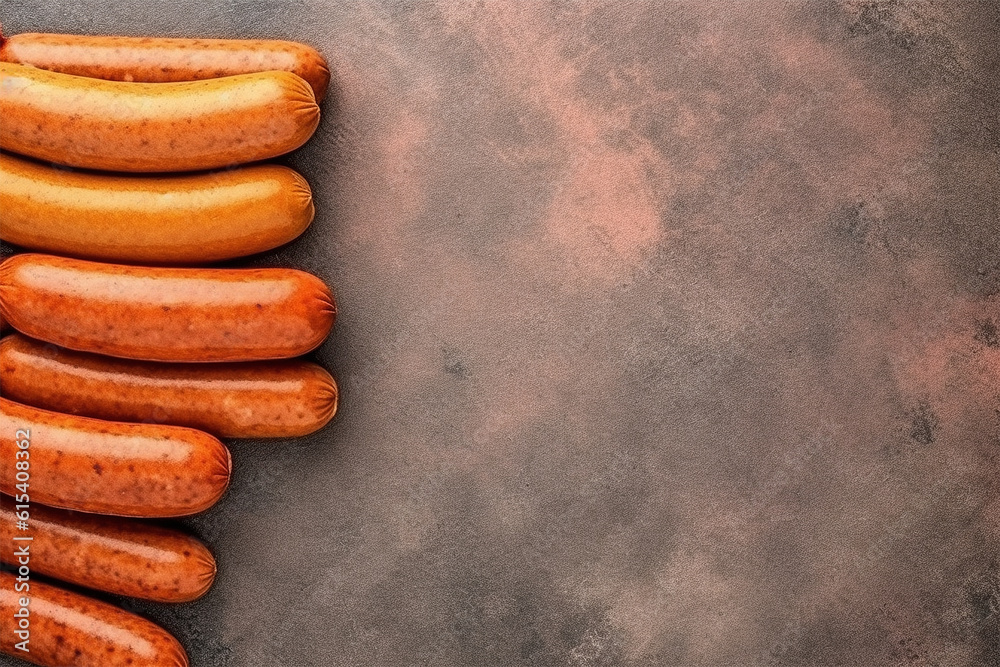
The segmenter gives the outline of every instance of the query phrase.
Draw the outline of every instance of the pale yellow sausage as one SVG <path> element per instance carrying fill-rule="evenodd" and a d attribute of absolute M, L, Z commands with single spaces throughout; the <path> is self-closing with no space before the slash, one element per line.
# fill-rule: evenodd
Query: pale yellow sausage
<path fill-rule="evenodd" d="M 129 172 L 154 172 L 206 170 L 271 158 L 296 149 L 308 140 L 319 123 L 319 109 L 310 86 L 294 73 L 275 71 L 179 83 L 140 83 L 108 81 L 53 72 L 22 65 L 0 62 L 0 148 L 66 166 Z"/>
<path fill-rule="evenodd" d="M 313 88 L 317 100 L 323 100 L 330 76 L 326 62 L 316 50 L 307 45 L 290 41 L 76 35 L 43 33 L 25 33 L 9 37 L 0 47 L 0 60 L 31 65 L 39 68 L 71 74 L 118 81 L 167 82 L 207 79 L 238 74 L 274 70 L 285 70 L 296 74 L 306 80 Z"/>
<path fill-rule="evenodd" d="M 153 264 L 197 264 L 240 257 L 265 251 L 293 240 L 307 228 L 315 214 L 309 183 L 291 168 L 275 165 L 256 165 L 227 171 L 179 176 L 131 176 L 68 171 L 0 153 L 0 239 L 33 250 L 92 259 Z"/>

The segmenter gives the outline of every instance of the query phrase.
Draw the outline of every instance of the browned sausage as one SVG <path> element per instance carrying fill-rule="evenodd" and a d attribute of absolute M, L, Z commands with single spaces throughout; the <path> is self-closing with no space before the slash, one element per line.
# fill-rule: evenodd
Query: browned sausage
<path fill-rule="evenodd" d="M 227 489 L 231 468 L 229 450 L 214 437 L 197 430 L 173 426 L 114 422 L 50 412 L 0 398 L 0 486 L 0 491 L 12 496 L 27 492 L 17 484 L 27 483 L 31 501 L 60 508 L 112 515 L 143 517 L 175 517 L 193 514 L 211 507 Z M 19 469 L 14 464 L 27 463 Z"/>
<path fill-rule="evenodd" d="M 131 267 L 34 254 L 21 254 L 7 259 L 0 267 L 0 313 L 16 329 L 32 337 L 73 349 L 135 359 L 190 362 L 243 361 L 296 357 L 312 350 L 326 338 L 337 314 L 332 295 L 322 281 L 308 273 L 289 269 L 199 269 Z"/>
<path fill-rule="evenodd" d="M 290 71 L 305 79 L 313 88 L 317 100 L 323 100 L 329 81 L 329 70 L 323 57 L 313 48 L 300 43 L 280 40 L 250 40 L 105 36 L 34 33 L 25 33 L 9 37 L 0 47 L 0 60 L 76 75 L 116 81 L 169 82 L 208 79 L 237 74 L 276 70 Z"/>
<path fill-rule="evenodd" d="M 3 572 L 0 576 L 0 651 L 45 667 L 189 667 L 188 658 L 183 648 L 174 637 L 154 623 L 112 605 L 11 573 Z M 25 646 L 30 652 L 21 651 L 16 646 L 26 637 L 29 643 Z"/>
<path fill-rule="evenodd" d="M 277 247 L 299 236 L 312 221 L 314 210 L 309 183 L 292 169 L 276 165 L 257 165 L 216 173 L 176 176 L 132 176 L 70 172 L 0 153 L 0 239 L 31 249 L 65 255 L 131 263 L 172 264 L 197 264 L 250 255 Z"/>
<path fill-rule="evenodd" d="M 221 437 L 294 437 L 314 432 L 327 423 L 337 410 L 338 388 L 333 378 L 317 364 L 296 360 L 211 364 L 172 364 L 124 360 L 69 350 L 14 334 L 0 340 L 0 387 L 7 398 L 46 409 L 118 421 L 176 424 L 200 429 Z"/>
<path fill-rule="evenodd" d="M 266 72 L 190 82 L 151 84 L 107 81 L 52 72 L 23 65 L 0 62 L 0 145 L 2 149 L 56 163 L 82 168 L 134 172 L 157 172 L 211 169 L 271 158 L 296 149 L 308 140 L 319 123 L 319 109 L 308 83 L 289 72 Z"/>
<path fill-rule="evenodd" d="M 200 541 L 183 533 L 134 520 L 83 514 L 54 509 L 35 503 L 17 506 L 15 498 L 1 497 L 0 502 L 0 559 L 11 565 L 17 566 L 17 550 L 21 545 L 15 537 L 30 538 L 30 565 L 32 570 L 60 580 L 111 593 L 162 602 L 185 602 L 200 598 L 210 587 L 216 574 L 216 563 L 211 553 Z M 27 530 L 17 529 L 17 514 L 28 507 Z"/>

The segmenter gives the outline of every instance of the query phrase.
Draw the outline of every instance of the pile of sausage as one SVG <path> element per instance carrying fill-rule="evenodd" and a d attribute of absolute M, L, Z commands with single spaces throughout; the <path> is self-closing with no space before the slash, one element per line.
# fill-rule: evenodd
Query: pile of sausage
<path fill-rule="evenodd" d="M 134 519 L 180 517 L 203 511 L 218 501 L 230 482 L 231 454 L 219 438 L 293 437 L 316 431 L 331 419 L 337 407 L 338 387 L 324 368 L 298 358 L 324 342 L 337 313 L 331 292 L 318 277 L 292 269 L 203 268 L 208 264 L 263 252 L 295 239 L 311 222 L 315 211 L 307 180 L 287 167 L 260 162 L 296 150 L 314 133 L 330 74 L 322 57 L 311 47 L 285 41 L 200 40 L 24 34 L 0 41 L 0 238 L 27 250 L 0 263 L 0 324 L 17 330 L 0 341 L 0 555 L 15 571 L 0 573 L 0 650 L 44 666 L 187 666 L 187 654 L 174 637 L 148 620 L 82 594 L 19 576 L 20 545 L 29 545 L 30 571 L 99 591 L 163 602 L 193 601 L 209 590 L 217 569 L 211 552 L 190 535 Z M 29 653 L 15 645 L 30 635 Z"/>

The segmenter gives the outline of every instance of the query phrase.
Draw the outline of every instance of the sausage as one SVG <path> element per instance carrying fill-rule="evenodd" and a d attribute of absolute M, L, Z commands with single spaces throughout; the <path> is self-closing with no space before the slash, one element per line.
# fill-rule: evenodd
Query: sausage
<path fill-rule="evenodd" d="M 35 503 L 30 504 L 27 530 L 17 530 L 16 499 L 3 497 L 0 501 L 0 557 L 8 565 L 18 565 L 16 550 L 21 545 L 14 537 L 30 538 L 30 566 L 32 571 L 78 585 L 120 595 L 168 603 L 192 601 L 204 595 L 212 585 L 216 572 L 216 563 L 210 551 L 198 540 L 181 532 L 133 520 L 82 514 L 49 508 Z"/>
<path fill-rule="evenodd" d="M 129 176 L 71 172 L 0 153 L 0 239 L 34 250 L 111 261 L 160 264 L 197 264 L 245 256 L 268 250 L 290 241 L 303 232 L 313 219 L 314 207 L 308 182 L 291 168 L 275 165 L 257 165 L 223 172 L 170 177 Z"/>
<path fill-rule="evenodd" d="M 186 516 L 208 509 L 219 499 L 228 486 L 231 468 L 230 452 L 219 440 L 201 431 L 175 426 L 113 422 L 46 411 L 0 398 L 0 460 L 6 462 L 0 468 L 0 492 L 15 496 L 26 491 L 16 485 L 27 480 L 31 501 L 55 507 L 102 514 L 153 518 Z M 27 462 L 27 470 L 16 470 L 15 463 Z"/>
<path fill-rule="evenodd" d="M 290 72 L 265 72 L 198 81 L 154 84 L 107 81 L 58 73 L 22 65 L 0 62 L 0 119 L 0 148 L 67 166 L 116 171 L 145 172 L 205 170 L 271 158 L 292 151 L 307 141 L 319 123 L 319 109 L 308 83 Z"/>
<path fill-rule="evenodd" d="M 0 312 L 12 327 L 34 338 L 72 349 L 132 359 L 190 362 L 245 361 L 295 357 L 313 350 L 325 339 L 333 324 L 337 310 L 329 290 L 316 276 L 292 269 L 210 269 L 134 267 L 34 254 L 20 254 L 0 263 Z"/>
<path fill-rule="evenodd" d="M 177 640 L 165 630 L 148 620 L 109 604 L 28 578 L 21 582 L 18 575 L 2 572 L 0 576 L 0 650 L 9 655 L 47 667 L 189 667 L 187 655 Z M 22 619 L 14 615 L 26 615 L 27 634 L 18 636 Z M 31 652 L 20 651 L 16 646 L 26 636 L 29 642 L 26 646 Z"/>
<path fill-rule="evenodd" d="M 298 360 L 211 364 L 173 364 L 123 360 L 69 350 L 14 334 L 0 340 L 0 387 L 7 398 L 46 409 L 116 421 L 165 423 L 196 428 L 223 438 L 292 437 L 313 433 L 330 421 L 337 409 L 338 389 L 334 379 L 319 365 Z"/>
<path fill-rule="evenodd" d="M 24 33 L 7 38 L 0 48 L 0 61 L 25 64 L 52 71 L 115 81 L 170 82 L 208 79 L 238 74 L 275 70 L 289 71 L 306 80 L 312 87 L 317 100 L 322 100 L 326 92 L 330 76 L 326 62 L 314 48 L 301 43 L 279 40 L 257 40 L 170 38 Z"/>

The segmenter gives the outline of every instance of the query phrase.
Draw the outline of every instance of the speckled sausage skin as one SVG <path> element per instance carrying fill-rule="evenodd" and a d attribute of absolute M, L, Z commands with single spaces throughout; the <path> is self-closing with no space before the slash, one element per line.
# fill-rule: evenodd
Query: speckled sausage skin
<path fill-rule="evenodd" d="M 229 450 L 214 437 L 197 430 L 174 426 L 112 422 L 46 411 L 0 398 L 0 460 L 14 462 L 22 430 L 29 432 L 30 496 L 32 501 L 59 508 L 111 515 L 155 518 L 184 516 L 201 512 L 215 504 L 227 488 L 231 469 Z M 0 491 L 9 495 L 17 495 L 15 466 L 4 464 L 0 469 Z"/>
<path fill-rule="evenodd" d="M 33 580 L 19 584 L 14 574 L 3 572 L 0 576 L 0 651 L 45 667 L 189 667 L 188 658 L 183 648 L 172 635 L 150 621 L 112 605 Z M 15 633 L 17 620 L 14 616 L 21 608 L 22 597 L 29 598 L 30 652 L 26 653 L 14 647 L 20 639 Z M 28 590 L 17 590 L 15 586 L 27 584 Z"/>
<path fill-rule="evenodd" d="M 333 298 L 324 283 L 311 274 L 291 269 L 209 269 L 132 267 L 35 254 L 23 254 L 8 258 L 0 267 L 0 312 L 12 327 L 34 338 L 76 350 L 141 360 L 190 362 L 247 361 L 296 357 L 314 349 L 327 337 L 337 313 Z"/>
<path fill-rule="evenodd" d="M 0 63 L 0 148 L 55 163 L 91 169 L 131 172 L 158 172 L 212 169 L 271 158 L 294 150 L 307 141 L 319 123 L 319 109 L 308 83 L 289 72 L 262 72 L 201 81 L 153 84 L 107 81 L 52 72 L 23 65 Z"/>
<path fill-rule="evenodd" d="M 225 364 L 172 364 L 125 360 L 69 350 L 14 334 L 0 340 L 0 389 L 7 398 L 45 409 L 118 421 L 172 424 L 200 429 L 220 437 L 296 437 L 316 431 L 330 421 L 337 409 L 338 387 L 330 374 L 316 364 L 298 360 Z"/>
<path fill-rule="evenodd" d="M 28 530 L 16 530 L 15 498 L 1 497 L 0 506 L 0 560 L 15 567 L 18 563 L 15 551 L 19 545 L 14 536 L 31 537 L 31 570 L 70 583 L 115 594 L 168 603 L 192 601 L 204 595 L 212 585 L 216 572 L 216 563 L 210 551 L 198 540 L 181 532 L 133 520 L 90 515 L 49 508 L 32 503 L 29 510 Z"/>
<path fill-rule="evenodd" d="M 279 40 L 250 40 L 100 36 L 36 33 L 25 33 L 9 37 L 0 47 L 0 60 L 30 65 L 43 69 L 75 75 L 116 81 L 167 82 L 198 80 L 247 73 L 275 70 L 289 71 L 303 78 L 313 89 L 317 100 L 323 100 L 330 76 L 326 62 L 315 49 L 301 43 Z"/>
<path fill-rule="evenodd" d="M 312 221 L 314 213 L 311 191 L 305 179 L 290 168 L 276 165 L 257 165 L 222 172 L 180 176 L 132 176 L 71 172 L 0 153 L 0 239 L 28 248 L 57 254 L 128 263 L 172 264 L 197 264 L 246 256 L 271 249 L 297 238 Z"/>

